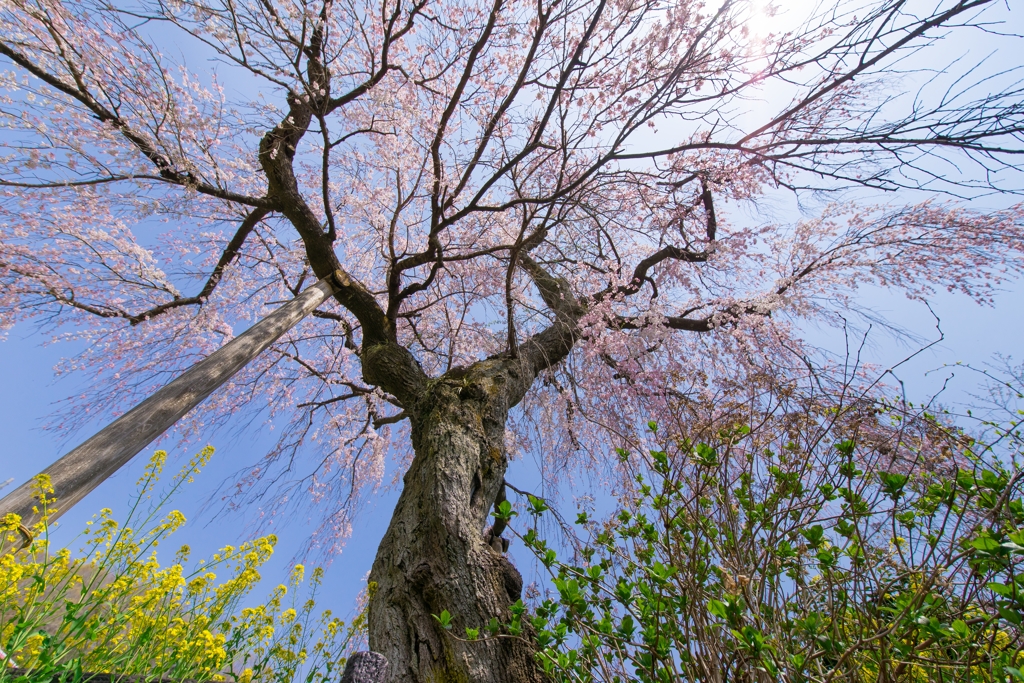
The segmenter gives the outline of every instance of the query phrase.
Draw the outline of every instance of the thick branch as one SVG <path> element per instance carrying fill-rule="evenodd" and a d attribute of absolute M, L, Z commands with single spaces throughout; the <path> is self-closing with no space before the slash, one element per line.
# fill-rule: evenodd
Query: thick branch
<path fill-rule="evenodd" d="M 569 284 L 566 280 L 552 275 L 527 254 L 521 253 L 518 258 L 523 268 L 532 278 L 544 302 L 554 314 L 555 320 L 549 327 L 527 339 L 519 348 L 519 359 L 509 359 L 509 363 L 522 363 L 527 375 L 520 378 L 523 383 L 520 394 L 525 394 L 536 375 L 560 362 L 568 355 L 579 338 L 578 322 L 586 310 L 571 291 Z"/>
<path fill-rule="evenodd" d="M 628 284 L 607 288 L 593 295 L 590 299 L 593 303 L 598 303 L 610 297 L 619 295 L 628 296 L 637 293 L 641 288 L 644 282 L 648 280 L 648 273 L 650 269 L 662 262 L 670 259 L 683 261 L 689 263 L 703 263 L 707 261 L 708 255 L 706 251 L 697 252 L 669 245 L 663 248 L 641 261 L 634 270 L 633 276 Z"/>
<path fill-rule="evenodd" d="M 715 314 L 700 318 L 690 318 L 685 315 L 679 316 L 666 316 L 662 319 L 665 327 L 676 330 L 695 332 L 708 332 L 734 321 L 742 316 L 749 315 L 767 317 L 771 317 L 771 312 L 754 305 L 747 305 L 738 304 L 724 308 Z M 610 324 L 616 329 L 637 330 L 652 326 L 653 322 L 641 323 L 636 316 L 615 316 Z"/>
<path fill-rule="evenodd" d="M 294 93 L 288 95 L 288 112 L 280 122 L 260 139 L 259 159 L 268 181 L 268 196 L 276 209 L 286 216 L 302 239 L 308 261 L 318 278 L 333 276 L 336 282 L 335 299 L 356 317 L 362 330 L 362 363 L 364 380 L 395 396 L 404 405 L 412 405 L 419 399 L 426 384 L 427 377 L 411 353 L 397 343 L 395 327 L 368 288 L 345 270 L 337 258 L 331 238 L 301 192 L 294 170 L 294 160 L 297 148 L 317 112 L 333 105 L 322 101 L 329 96 L 330 74 L 324 63 L 320 48 L 305 52 L 310 61 L 308 74 L 316 89 L 325 94 L 320 100 L 311 101 Z"/>
<path fill-rule="evenodd" d="M 702 191 L 701 198 L 705 211 L 706 217 L 706 234 L 708 242 L 713 242 L 716 240 L 717 228 L 717 219 L 714 206 L 712 193 L 707 183 L 706 178 L 701 177 L 701 184 Z"/>
<path fill-rule="evenodd" d="M 299 234 L 311 267 L 318 278 L 336 275 L 338 287 L 334 297 L 358 319 L 362 327 L 364 344 L 393 343 L 395 338 L 393 328 L 386 319 L 383 311 L 372 294 L 363 284 L 350 276 L 338 260 L 329 236 L 323 229 L 320 221 L 301 193 L 294 171 L 293 164 L 297 146 L 306 132 L 313 117 L 312 107 L 294 95 L 289 95 L 289 112 L 276 127 L 264 135 L 260 143 L 260 162 L 268 179 L 268 196 L 277 210 L 283 213 Z"/>

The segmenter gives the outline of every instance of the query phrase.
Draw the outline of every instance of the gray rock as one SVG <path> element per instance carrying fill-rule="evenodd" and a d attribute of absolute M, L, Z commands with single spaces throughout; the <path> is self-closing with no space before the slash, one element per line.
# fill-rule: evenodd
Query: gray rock
<path fill-rule="evenodd" d="M 340 683 L 385 683 L 389 674 L 389 667 L 387 659 L 383 654 L 366 651 L 361 651 L 353 654 L 348 660 L 344 671 L 342 675 Z"/>

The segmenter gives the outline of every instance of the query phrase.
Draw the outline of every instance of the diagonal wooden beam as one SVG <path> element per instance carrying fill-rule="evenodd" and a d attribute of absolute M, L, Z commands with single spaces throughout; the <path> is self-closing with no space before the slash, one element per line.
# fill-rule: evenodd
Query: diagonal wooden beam
<path fill-rule="evenodd" d="M 49 513 L 49 521 L 53 522 L 98 486 L 289 330 L 336 292 L 335 277 L 331 276 L 321 280 L 172 381 L 41 472 L 50 476 L 58 509 Z M 40 516 L 32 510 L 39 503 L 33 497 L 34 477 L 0 500 L 0 517 L 13 512 L 21 517 L 23 535 L 31 541 L 29 530 Z"/>

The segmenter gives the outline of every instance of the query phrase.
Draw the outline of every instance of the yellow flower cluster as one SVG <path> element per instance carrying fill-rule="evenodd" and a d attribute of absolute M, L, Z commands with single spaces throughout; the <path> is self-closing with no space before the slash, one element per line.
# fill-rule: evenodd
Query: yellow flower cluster
<path fill-rule="evenodd" d="M 186 545 L 177 552 L 174 565 L 160 566 L 155 548 L 186 521 L 176 509 L 161 517 L 156 510 L 209 459 L 214 450 L 209 447 L 192 459 L 172 481 L 168 491 L 150 513 L 132 525 L 116 523 L 108 509 L 102 510 L 84 532 L 85 545 L 75 558 L 67 548 L 51 552 L 44 521 L 54 502 L 48 480 L 37 481 L 37 496 L 45 519 L 34 531 L 36 539 L 28 548 L 16 550 L 23 542 L 19 519 L 13 514 L 0 519 L 0 649 L 41 679 L 50 680 L 56 671 L 72 669 L 182 680 L 291 681 L 302 668 L 312 683 L 337 675 L 349 646 L 359 637 L 358 628 L 348 627 L 327 613 L 314 617 L 315 593 L 323 574 L 315 569 L 307 588 L 310 598 L 300 605 L 296 602 L 305 571 L 299 564 L 292 571 L 287 585 L 280 585 L 263 605 L 241 608 L 242 601 L 261 578 L 259 570 L 272 556 L 277 539 L 271 535 L 235 546 L 227 546 L 191 571 L 184 568 L 190 552 Z M 148 463 L 129 521 L 139 514 L 141 501 L 151 498 L 168 456 L 159 450 Z M 0 666 L 0 683 L 7 672 Z"/>

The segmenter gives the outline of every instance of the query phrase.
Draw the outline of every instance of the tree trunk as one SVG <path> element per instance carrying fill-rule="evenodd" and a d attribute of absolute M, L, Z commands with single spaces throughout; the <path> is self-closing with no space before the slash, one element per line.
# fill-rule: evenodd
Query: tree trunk
<path fill-rule="evenodd" d="M 404 479 L 404 488 L 370 573 L 369 634 L 371 650 L 384 654 L 391 664 L 391 683 L 538 683 L 545 680 L 533 660 L 533 649 L 524 639 L 505 637 L 479 642 L 465 642 L 465 627 L 482 629 L 494 617 L 503 622 L 510 620 L 509 606 L 521 597 L 522 577 L 503 554 L 490 545 L 484 535 L 492 505 L 502 489 L 507 460 L 503 438 L 508 407 L 519 399 L 508 392 L 516 382 L 504 372 L 488 373 L 477 365 L 470 371 L 454 371 L 431 383 L 411 420 L 415 457 Z M 452 632 L 445 632 L 432 616 L 445 610 L 454 616 Z"/>

